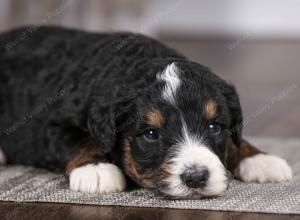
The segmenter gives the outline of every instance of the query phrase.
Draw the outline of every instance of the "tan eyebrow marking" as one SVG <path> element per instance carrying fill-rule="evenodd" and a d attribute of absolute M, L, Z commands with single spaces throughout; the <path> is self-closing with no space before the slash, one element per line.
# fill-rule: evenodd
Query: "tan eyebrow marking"
<path fill-rule="evenodd" d="M 216 118 L 218 106 L 216 102 L 212 100 L 210 100 L 206 102 L 204 108 L 204 114 L 205 118 L 209 120 L 214 118 L 215 116 Z"/>
<path fill-rule="evenodd" d="M 149 110 L 146 114 L 146 116 L 148 123 L 152 125 L 157 128 L 161 128 L 164 123 L 165 123 L 165 119 L 164 118 L 161 114 L 161 112 L 157 109 L 153 109 Z"/>

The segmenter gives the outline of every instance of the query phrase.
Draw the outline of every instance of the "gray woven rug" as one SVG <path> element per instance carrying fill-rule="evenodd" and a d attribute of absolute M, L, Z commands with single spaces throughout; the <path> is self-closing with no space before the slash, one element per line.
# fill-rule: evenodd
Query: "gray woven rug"
<path fill-rule="evenodd" d="M 90 194 L 71 192 L 68 188 L 68 184 L 64 176 L 51 173 L 44 170 L 36 169 L 29 167 L 0 167 L 0 200 L 4 201 L 27 202 L 46 202 L 67 203 L 128 206 L 145 207 L 159 207 L 168 208 L 191 209 L 221 210 L 226 211 L 237 211 L 256 212 L 290 214 L 300 214 L 300 139 L 294 139 L 283 140 L 275 139 L 255 139 L 251 138 L 250 140 L 264 150 L 283 157 L 287 159 L 293 170 L 294 178 L 292 182 L 277 184 L 257 184 L 253 183 L 249 184 L 242 183 L 238 181 L 233 181 L 224 196 L 217 198 L 197 200 L 166 200 L 161 197 L 156 196 L 153 192 L 141 189 L 129 192 L 101 194 Z"/>

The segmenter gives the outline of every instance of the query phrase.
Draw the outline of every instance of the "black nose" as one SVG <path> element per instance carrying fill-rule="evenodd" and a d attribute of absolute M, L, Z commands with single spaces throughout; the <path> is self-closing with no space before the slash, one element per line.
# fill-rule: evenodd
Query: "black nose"
<path fill-rule="evenodd" d="M 198 188 L 203 187 L 205 186 L 209 176 L 209 174 L 208 170 L 204 169 L 206 170 L 196 171 L 185 171 L 182 175 L 181 173 L 181 178 L 184 183 L 189 187 L 194 188 Z"/>

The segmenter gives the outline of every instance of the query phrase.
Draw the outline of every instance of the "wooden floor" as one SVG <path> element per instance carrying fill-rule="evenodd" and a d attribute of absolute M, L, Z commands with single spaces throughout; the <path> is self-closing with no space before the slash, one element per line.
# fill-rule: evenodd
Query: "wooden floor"
<path fill-rule="evenodd" d="M 248 135 L 273 136 L 285 138 L 292 137 L 299 137 L 300 123 L 300 101 L 299 97 L 300 91 L 300 41 L 262 41 L 252 40 L 250 36 L 246 36 L 240 39 L 224 40 L 189 39 L 163 38 L 166 43 L 177 48 L 193 60 L 197 61 L 209 67 L 224 78 L 234 83 L 236 86 L 240 95 L 242 106 L 244 110 L 244 117 L 248 122 L 245 126 L 244 133 Z M 51 204 L 23 203 L 16 203 L 0 202 L 0 220 L 27 219 L 33 220 L 38 219 L 114 219 L 121 220 L 164 219 L 168 220 L 187 219 L 191 220 L 195 219 L 226 220 L 260 219 L 281 220 L 293 220 L 300 219 L 300 215 L 283 215 L 248 213 L 207 211 L 145 208 L 106 207 L 86 205 Z"/>
<path fill-rule="evenodd" d="M 48 220 L 52 219 L 59 220 L 83 219 L 94 220 L 98 219 L 105 220 L 109 220 L 113 219 L 118 220 L 174 220 L 179 220 L 183 219 L 190 220 L 200 220 L 204 219 L 215 220 L 248 220 L 252 219 L 256 220 L 260 219 L 267 220 L 300 220 L 300 215 L 280 215 L 251 213 L 229 212 L 224 212 L 192 210 L 161 209 L 147 208 L 120 207 L 104 206 L 81 205 L 59 204 L 49 204 L 45 203 L 41 204 L 33 203 L 26 203 L 18 204 L 3 202 L 0 206 L 0 216 L 1 220 L 18 220 L 22 219 L 31 220 Z"/>

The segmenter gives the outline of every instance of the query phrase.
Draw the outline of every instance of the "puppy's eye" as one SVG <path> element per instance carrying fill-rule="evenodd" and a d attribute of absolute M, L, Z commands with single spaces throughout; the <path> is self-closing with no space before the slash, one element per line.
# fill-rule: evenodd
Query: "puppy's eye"
<path fill-rule="evenodd" d="M 149 141 L 155 141 L 159 139 L 160 138 L 160 134 L 159 134 L 158 130 L 152 129 L 147 131 L 146 131 L 143 135 L 146 140 Z"/>
<path fill-rule="evenodd" d="M 208 134 L 211 135 L 218 135 L 220 134 L 222 129 L 220 125 L 216 123 L 212 123 L 208 125 Z"/>

